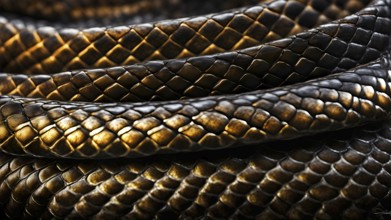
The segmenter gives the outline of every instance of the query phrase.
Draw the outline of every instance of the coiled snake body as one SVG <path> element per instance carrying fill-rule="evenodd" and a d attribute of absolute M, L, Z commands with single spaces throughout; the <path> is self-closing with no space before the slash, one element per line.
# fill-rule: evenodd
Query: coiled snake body
<path fill-rule="evenodd" d="M 137 1 L 36 1 L 32 3 L 22 0 L 17 3 L 6 0 L 1 0 L 0 37 L 0 148 L 0 204 L 5 218 L 64 218 L 195 219 L 199 218 L 234 219 L 301 219 L 305 218 L 328 219 L 387 218 L 391 207 L 391 124 L 389 120 L 391 109 L 390 65 L 391 5 L 390 0 L 307 0 L 243 1 L 179 2 L 159 0 Z M 182 17 L 184 13 L 197 13 L 214 10 L 223 12 L 166 20 L 171 17 Z M 166 4 L 174 4 L 179 12 L 160 8 Z M 132 24 L 140 20 L 160 20 L 141 24 Z M 185 9 L 186 4 L 195 4 L 194 10 Z"/>

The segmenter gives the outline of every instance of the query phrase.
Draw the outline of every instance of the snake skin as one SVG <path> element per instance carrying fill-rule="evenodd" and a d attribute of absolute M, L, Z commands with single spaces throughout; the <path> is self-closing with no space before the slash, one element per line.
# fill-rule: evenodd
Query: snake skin
<path fill-rule="evenodd" d="M 345 11 L 351 11 L 360 6 L 353 5 L 352 9 L 341 10 L 330 1 L 322 0 L 324 4 L 315 4 L 321 7 L 317 10 L 312 0 L 300 1 L 292 1 L 281 0 L 264 5 L 241 9 L 230 12 L 180 19 L 176 20 L 130 26 L 82 28 L 60 28 L 46 24 L 25 24 L 19 20 L 9 19 L 5 16 L 0 19 L 0 40 L 2 44 L 0 48 L 0 67 L 4 72 L 31 73 L 46 73 L 63 71 L 73 69 L 94 68 L 130 64 L 153 59 L 163 59 L 180 58 L 234 50 L 259 44 L 264 41 L 268 41 L 281 38 L 291 34 L 301 32 L 304 28 L 328 22 L 337 17 L 346 15 Z"/>
<path fill-rule="evenodd" d="M 59 218 L 79 219 L 84 218 L 107 219 L 117 219 L 123 217 L 127 219 L 195 219 L 199 218 L 214 219 L 313 219 L 378 219 L 389 216 L 391 197 L 389 191 L 391 184 L 391 165 L 390 161 L 391 145 L 391 122 L 387 121 L 383 123 L 339 132 L 285 142 L 270 144 L 261 148 L 257 146 L 236 150 L 159 158 L 152 158 L 130 161 L 80 161 L 37 159 L 0 155 L 1 202 L 7 216 L 14 219 L 28 219 L 40 217 L 44 219 Z"/>
<path fill-rule="evenodd" d="M 50 101 L 8 97 L 0 97 L 0 149 L 4 152 L 19 155 L 47 156 L 81 158 L 134 157 L 151 155 L 163 152 L 194 151 L 223 148 L 251 143 L 258 143 L 271 140 L 291 138 L 328 129 L 333 130 L 356 125 L 371 120 L 377 120 L 385 116 L 390 108 L 387 77 L 370 79 L 370 75 L 361 80 L 354 77 L 338 77 L 333 77 L 313 82 L 269 90 L 252 92 L 229 96 L 214 96 L 206 98 L 175 101 L 165 103 L 105 104 L 56 102 Z M 178 81 L 165 83 L 183 87 L 177 76 L 184 72 L 186 77 L 196 78 L 198 70 L 200 79 L 207 77 L 208 84 L 215 88 L 222 84 L 218 80 L 212 80 L 207 76 L 225 75 L 224 82 L 231 82 L 240 77 L 249 78 L 244 82 L 262 86 L 271 77 L 280 77 L 286 83 L 300 79 L 323 75 L 353 67 L 377 58 L 388 46 L 391 29 L 385 27 L 391 27 L 389 5 L 378 5 L 374 11 L 370 6 L 354 15 L 298 35 L 247 49 L 208 56 L 203 56 L 182 60 L 154 61 L 126 67 L 129 71 L 116 71 L 119 79 L 123 79 L 123 75 L 138 75 L 148 69 L 154 69 L 153 75 L 158 75 L 168 69 L 173 69 L 169 74 Z M 60 78 L 64 73 L 52 76 L 6 76 L 4 82 L 5 93 L 9 92 L 8 85 L 15 85 L 13 90 L 20 90 L 26 81 L 34 91 L 45 91 L 56 94 L 56 88 L 62 89 L 62 94 L 72 96 L 71 89 L 73 84 L 84 83 L 88 88 L 75 89 L 77 95 L 100 94 L 91 89 L 91 82 L 87 79 L 98 77 L 97 81 L 103 83 L 110 93 L 116 93 L 112 86 L 119 85 L 92 70 L 85 74 L 77 74 L 72 77 L 74 81 Z M 322 49 L 326 51 L 316 60 L 315 52 L 307 52 Z M 17 77 L 25 79 L 21 87 L 11 82 L 20 81 Z M 190 85 L 189 91 L 197 87 L 200 80 Z M 55 85 L 58 81 L 67 83 L 64 85 Z M 292 56 L 300 52 L 303 56 Z M 31 86 L 30 81 L 38 81 Z M 36 86 L 41 81 L 42 88 Z M 377 82 L 382 80 L 386 86 Z M 318 94 L 310 90 L 319 90 Z M 159 83 L 148 83 L 157 86 Z M 273 83 L 281 83 L 276 79 Z M 54 92 L 47 88 L 55 88 Z M 262 76 L 257 79 L 255 74 Z M 152 81 L 148 74 L 147 80 Z M 162 91 L 157 87 L 155 91 Z"/>
<path fill-rule="evenodd" d="M 159 18 L 156 10 L 165 0 L 133 1 L 113 0 L 109 1 L 69 0 L 58 3 L 36 0 L 28 10 L 22 10 L 31 2 L 22 0 L 17 5 L 8 0 L 0 0 L 0 71 L 0 124 L 0 200 L 0 217 L 14 219 L 119 219 L 385 219 L 390 218 L 391 204 L 391 120 L 391 67 L 390 63 L 391 5 L 390 0 L 317 0 L 234 1 L 225 4 L 217 0 L 195 10 L 194 14 L 205 11 L 215 14 L 140 24 L 116 26 L 117 22 L 129 22 L 145 9 Z M 181 13 L 165 15 L 162 11 L 163 18 L 182 17 Z M 167 0 L 181 8 L 188 4 Z M 35 14 L 47 5 L 49 10 L 39 15 Z M 93 27 L 107 22 L 114 22 L 109 26 Z M 59 9 L 65 15 L 55 19 Z"/>
<path fill-rule="evenodd" d="M 96 21 L 101 22 L 108 18 L 110 22 L 118 22 L 126 24 L 132 19 L 137 17 L 139 24 L 141 17 L 143 22 L 151 19 L 155 20 L 159 19 L 176 18 L 182 17 L 222 11 L 240 7 L 254 5 L 260 2 L 266 2 L 266 0 L 229 0 L 231 1 L 217 0 L 210 1 L 202 0 L 197 1 L 183 0 L 179 1 L 175 0 L 86 0 L 72 0 L 60 1 L 52 0 L 38 1 L 20 0 L 16 1 L 8 0 L 1 0 L 0 11 L 11 13 L 16 13 L 27 16 L 37 18 L 53 21 L 59 21 L 63 24 L 68 23 L 88 20 L 88 23 Z M 171 7 L 163 7 L 169 5 Z M 136 19 L 134 22 L 137 23 Z"/>
<path fill-rule="evenodd" d="M 373 71 L 361 68 L 313 81 L 275 89 L 245 93 L 228 96 L 213 96 L 209 98 L 193 99 L 163 103 L 107 104 L 76 103 L 58 102 L 4 96 L 0 98 L 0 150 L 15 155 L 26 155 L 52 157 L 90 158 L 137 157 L 170 152 L 195 151 L 224 148 L 279 139 L 293 138 L 326 130 L 332 130 L 359 125 L 365 122 L 382 119 L 388 116 L 391 109 L 391 91 L 388 71 L 380 69 Z"/>

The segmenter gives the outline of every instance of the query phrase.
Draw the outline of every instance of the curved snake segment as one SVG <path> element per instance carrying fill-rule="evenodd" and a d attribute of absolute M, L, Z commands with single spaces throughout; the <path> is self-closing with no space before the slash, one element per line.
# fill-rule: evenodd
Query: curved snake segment
<path fill-rule="evenodd" d="M 19 155 L 52 156 L 86 158 L 105 157 L 136 157 L 142 155 L 150 155 L 163 152 L 198 151 L 205 149 L 216 149 L 242 145 L 248 143 L 258 143 L 270 140 L 292 138 L 329 129 L 334 130 L 359 124 L 386 116 L 390 106 L 388 90 L 388 75 L 370 77 L 352 74 L 354 77 L 337 76 L 305 84 L 300 84 L 290 87 L 246 93 L 238 95 L 174 101 L 167 103 L 103 104 L 78 104 L 4 97 L 0 98 L 1 127 L 0 147 L 5 152 Z M 262 84 L 275 75 L 279 76 L 287 82 L 349 68 L 361 63 L 365 63 L 379 56 L 388 46 L 391 29 L 380 28 L 391 25 L 390 14 L 386 5 L 378 5 L 363 10 L 354 15 L 296 36 L 239 51 L 182 60 L 154 61 L 136 66 L 129 66 L 130 72 L 136 75 L 144 68 L 155 69 L 157 75 L 164 72 L 164 68 L 177 70 L 178 76 L 182 72 L 195 76 L 191 68 L 204 71 L 206 77 L 214 68 L 216 73 L 225 76 L 224 80 L 234 80 L 230 77 L 249 76 L 252 71 L 264 77 L 256 84 Z M 109 87 L 113 85 L 105 76 L 98 79 Z M 316 63 L 316 53 L 306 51 L 323 50 Z M 361 52 L 361 57 L 350 51 L 352 47 Z M 48 76 L 46 82 L 52 83 L 57 78 Z M 31 78 L 24 77 L 28 84 L 35 76 Z M 197 88 L 197 81 L 190 88 Z M 178 62 L 185 68 L 177 68 Z M 267 67 L 262 73 L 262 64 Z M 87 89 L 87 93 L 98 94 Z M 183 86 L 178 80 L 175 85 Z M 302 56 L 292 56 L 301 52 Z M 91 71 L 90 76 L 94 76 L 95 71 Z M 68 84 L 68 80 L 58 80 Z M 65 84 L 65 92 L 70 91 Z M 177 78 L 174 71 L 170 74 Z M 228 69 L 226 74 L 221 69 Z M 368 27 L 370 21 L 373 25 Z M 5 85 L 10 84 L 5 80 Z"/>
<path fill-rule="evenodd" d="M 209 54 L 242 48 L 256 45 L 262 42 L 280 38 L 303 31 L 305 27 L 310 27 L 324 23 L 336 18 L 339 13 L 345 11 L 340 9 L 332 2 L 325 1 L 324 5 L 318 9 L 312 6 L 313 2 L 309 0 L 303 2 L 281 0 L 262 6 L 256 6 L 235 11 L 198 17 L 131 26 L 106 27 L 85 29 L 69 28 L 63 28 L 57 29 L 47 25 L 43 27 L 34 27 L 34 23 L 25 27 L 23 23 L 10 21 L 5 17 L 0 21 L 1 40 L 3 44 L 0 50 L 0 67 L 7 72 L 43 73 L 63 71 L 73 69 L 77 69 L 112 66 L 130 64 L 153 59 L 160 59 L 181 58 L 204 54 Z"/>
<path fill-rule="evenodd" d="M 8 97 L 0 97 L 1 125 L 0 147 L 3 152 L 20 155 L 90 158 L 133 157 L 150 155 L 163 152 L 198 151 L 206 149 L 216 149 L 280 139 L 292 138 L 322 131 L 354 126 L 370 121 L 385 118 L 391 109 L 391 98 L 389 74 L 384 67 L 373 70 L 360 67 L 359 69 L 313 81 L 286 87 L 227 96 L 220 96 L 163 103 L 107 104 L 71 103 Z"/>
<path fill-rule="evenodd" d="M 0 155 L 1 202 L 8 216 L 16 219 L 40 216 L 44 218 L 117 218 L 122 217 L 142 219 L 161 218 L 196 218 L 207 217 L 211 218 L 270 219 L 336 218 L 353 219 L 366 219 L 371 214 L 374 219 L 378 219 L 391 208 L 389 189 L 391 185 L 389 176 L 391 171 L 390 156 L 391 151 L 390 142 L 391 137 L 390 122 L 386 122 L 381 125 L 365 126 L 350 130 L 286 142 L 275 143 L 264 147 L 254 146 L 250 148 L 204 154 L 198 154 L 146 159 L 131 161 L 62 161 L 45 159 L 21 158 Z"/>
<path fill-rule="evenodd" d="M 354 219 L 387 217 L 391 208 L 390 181 L 391 124 L 389 120 L 391 110 L 390 67 L 391 2 L 387 0 L 366 1 L 298 0 L 259 1 L 257 5 L 201 16 L 143 24 L 90 28 L 91 24 L 106 24 L 99 18 L 92 23 L 75 20 L 91 17 L 91 10 L 102 16 L 114 8 L 106 6 L 110 1 L 77 1 L 67 0 L 38 17 L 51 19 L 57 7 L 70 10 L 59 22 L 34 20 L 16 15 L 5 15 L 0 18 L 0 69 L 6 73 L 0 73 L 0 149 L 5 153 L 0 155 L 0 209 L 7 218 L 78 219 L 83 218 L 106 219 L 110 218 L 141 219 L 304 219 Z M 150 10 L 159 2 L 153 0 L 144 2 L 130 1 L 122 8 L 138 7 Z M 0 0 L 0 10 L 17 13 L 21 5 L 10 5 L 9 0 Z M 23 15 L 32 15 L 43 2 L 36 0 L 30 11 L 23 11 Z M 225 8 L 216 0 L 210 10 Z M 113 11 L 113 17 L 125 12 L 131 17 L 132 11 Z M 123 0 L 111 0 L 116 4 L 123 4 Z"/>
<path fill-rule="evenodd" d="M 39 97 L 58 100 L 110 102 L 121 101 L 167 100 L 189 97 L 197 97 L 240 92 L 288 84 L 345 70 L 368 62 L 377 58 L 388 47 L 391 30 L 383 27 L 388 27 L 390 23 L 390 16 L 386 6 L 381 6 L 374 11 L 369 8 L 335 23 L 329 24 L 279 41 L 275 41 L 251 48 L 238 51 L 179 60 L 154 61 L 122 67 L 103 69 L 77 71 L 55 74 L 50 76 L 44 75 L 29 76 L 25 75 L 14 75 L 0 74 L 0 93 L 28 97 Z"/>

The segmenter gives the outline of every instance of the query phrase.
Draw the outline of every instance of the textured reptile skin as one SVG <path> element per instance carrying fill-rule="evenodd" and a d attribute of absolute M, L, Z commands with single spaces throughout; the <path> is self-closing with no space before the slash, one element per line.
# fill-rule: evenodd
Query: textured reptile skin
<path fill-rule="evenodd" d="M 217 151 L 199 154 L 161 157 L 136 160 L 94 161 L 77 161 L 22 158 L 0 155 L 0 175 L 1 185 L 0 202 L 8 216 L 15 219 L 43 217 L 43 219 L 60 218 L 78 219 L 82 218 L 115 219 L 122 217 L 129 219 L 194 219 L 198 218 L 237 219 L 313 219 L 361 219 L 387 217 L 387 213 L 391 208 L 390 186 L 391 162 L 391 122 L 386 122 L 380 124 L 363 127 L 296 140 L 221 152 Z"/>
<path fill-rule="evenodd" d="M 75 22 L 88 19 L 88 23 L 96 21 L 101 22 L 108 18 L 112 22 L 128 23 L 132 19 L 136 17 L 141 18 L 143 22 L 152 19 L 160 19 L 175 18 L 217 12 L 245 6 L 254 5 L 260 2 L 266 2 L 266 0 L 232 0 L 228 1 L 220 0 L 215 0 L 211 1 L 203 0 L 194 1 L 188 0 L 183 0 L 179 1 L 175 0 L 70 0 L 62 1 L 50 0 L 40 1 L 20 0 L 16 1 L 8 0 L 1 0 L 0 10 L 4 12 L 10 12 L 25 15 L 36 18 L 41 18 L 53 21 L 61 21 L 62 24 L 66 23 Z M 164 7 L 168 5 L 171 7 Z"/>
<path fill-rule="evenodd" d="M 7 0 L 0 0 L 2 10 L 8 12 L 0 17 L 0 68 L 4 73 L 0 74 L 0 155 L 0 209 L 6 218 L 19 219 L 87 218 L 104 219 L 116 218 L 135 219 L 228 219 L 335 219 L 390 218 L 391 154 L 391 71 L 390 62 L 391 4 L 389 0 L 362 1 L 318 0 L 285 0 L 250 2 L 241 2 L 245 7 L 203 16 L 134 25 L 91 28 L 91 24 L 106 23 L 98 18 L 93 23 L 81 21 L 86 18 L 96 18 L 114 10 L 113 17 L 134 16 L 126 8 L 138 7 L 151 11 L 160 1 L 97 1 L 63 1 L 37 17 L 51 20 L 58 9 L 66 14 L 57 21 L 40 21 L 9 13 L 17 13 L 29 2 L 22 0 L 17 5 Z M 37 0 L 30 9 L 21 13 L 30 16 L 50 1 Z M 231 8 L 216 0 L 208 7 L 211 12 Z M 124 10 L 116 12 L 117 5 Z M 205 10 L 200 8 L 193 13 Z"/>
<path fill-rule="evenodd" d="M 292 138 L 329 129 L 341 129 L 386 116 L 390 106 L 389 100 L 388 75 L 368 80 L 371 76 L 355 77 L 346 77 L 347 72 L 340 75 L 313 82 L 269 90 L 252 92 L 229 96 L 214 96 L 206 98 L 173 101 L 165 103 L 105 104 L 58 102 L 20 98 L 0 97 L 0 148 L 5 152 L 19 155 L 26 154 L 37 156 L 84 157 L 94 158 L 146 156 L 161 152 L 198 151 L 205 149 L 216 149 L 280 139 Z M 116 68 L 111 71 L 117 73 L 117 79 L 139 75 L 149 69 L 151 73 L 144 78 L 158 91 L 163 91 L 150 75 L 171 75 L 176 81 L 168 81 L 162 85 L 174 85 L 183 89 L 185 83 L 181 82 L 179 77 L 183 73 L 185 79 L 191 77 L 195 79 L 184 92 L 195 90 L 205 77 L 207 86 L 228 88 L 224 82 L 240 81 L 251 84 L 256 88 L 266 84 L 271 87 L 275 83 L 289 83 L 350 68 L 377 58 L 388 46 L 391 29 L 387 28 L 391 26 L 389 6 L 380 4 L 373 7 L 368 7 L 356 14 L 298 35 L 247 49 L 208 56 L 203 56 L 182 60 L 153 61 L 126 67 L 128 71 Z M 88 70 L 73 74 L 62 73 L 52 76 L 46 76 L 6 75 L 2 81 L 5 94 L 21 91 L 51 92 L 43 98 L 52 98 L 51 94 L 71 97 L 75 96 L 80 97 L 91 95 L 100 96 L 99 92 L 95 92 L 89 79 L 97 77 L 97 82 L 111 94 L 118 94 L 113 86 L 118 85 L 107 77 L 106 70 L 98 71 Z M 324 49 L 317 59 L 315 51 Z M 272 76 L 281 80 L 269 80 Z M 80 89 L 74 89 L 75 93 L 70 92 L 78 85 Z M 131 84 L 123 87 L 133 89 Z M 28 88 L 20 90 L 26 83 Z M 15 95 L 28 96 L 28 93 Z M 382 80 L 386 86 L 377 82 Z M 56 82 L 65 83 L 59 86 Z M 130 96 L 125 91 L 124 96 Z M 321 92 L 310 92 L 316 90 Z"/>
<path fill-rule="evenodd" d="M 0 40 L 2 44 L 0 48 L 0 68 L 7 72 L 44 73 L 95 67 L 103 67 L 129 64 L 154 59 L 180 58 L 203 54 L 208 54 L 238 49 L 255 45 L 261 42 L 277 39 L 302 31 L 306 27 L 310 27 L 328 22 L 333 19 L 346 15 L 346 11 L 354 11 L 362 2 L 354 3 L 351 10 L 348 4 L 344 10 L 339 9 L 337 5 L 327 0 L 321 0 L 324 4 L 319 3 L 318 10 L 311 0 L 302 1 L 292 1 L 280 0 L 263 6 L 255 6 L 228 12 L 161 22 L 130 26 L 82 28 L 60 28 L 52 27 L 48 24 L 32 23 L 25 24 L 19 20 L 9 19 L 5 16 L 0 19 Z M 347 3 L 352 1 L 342 1 Z"/>
<path fill-rule="evenodd" d="M 130 157 L 148 156 L 159 153 L 195 151 L 224 148 L 279 139 L 286 139 L 315 133 L 326 130 L 332 130 L 359 125 L 366 122 L 385 118 L 391 110 L 391 91 L 389 77 L 386 67 L 382 66 L 372 71 L 362 67 L 351 72 L 345 72 L 309 82 L 268 90 L 245 93 L 228 96 L 214 96 L 207 98 L 191 99 L 161 103 L 105 104 L 56 102 L 48 100 L 38 100 L 6 96 L 0 97 L 0 149 L 5 152 L 17 155 L 27 155 L 51 157 L 94 158 Z"/>
<path fill-rule="evenodd" d="M 100 102 L 117 101 L 168 100 L 186 97 L 197 97 L 240 92 L 288 84 L 345 70 L 378 58 L 381 52 L 385 50 L 389 42 L 390 28 L 390 14 L 386 6 L 382 6 L 376 11 L 369 8 L 358 13 L 331 24 L 325 25 L 301 34 L 247 49 L 214 55 L 196 57 L 179 60 L 169 60 L 148 62 L 134 65 L 103 69 L 66 72 L 50 75 L 35 75 L 37 76 L 0 74 L 0 93 L 29 97 L 38 97 L 59 100 L 86 101 L 96 101 Z M 271 3 L 270 8 L 285 7 L 289 6 L 296 8 L 292 1 L 282 5 L 285 1 L 277 1 L 277 6 Z M 274 32 L 269 33 L 264 40 L 271 40 L 267 36 L 275 36 Z M 281 26 L 272 26 L 277 29 Z M 266 13 L 261 13 L 264 18 Z M 257 8 L 262 11 L 263 7 Z"/>

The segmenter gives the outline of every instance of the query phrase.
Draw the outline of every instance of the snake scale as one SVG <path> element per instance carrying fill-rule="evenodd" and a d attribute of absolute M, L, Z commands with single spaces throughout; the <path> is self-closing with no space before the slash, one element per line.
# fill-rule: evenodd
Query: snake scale
<path fill-rule="evenodd" d="M 135 0 L 50 0 L 20 1 L 0 0 L 0 187 L 0 209 L 3 218 L 16 219 L 303 219 L 388 219 L 391 211 L 391 66 L 390 62 L 391 0 L 249 0 L 245 1 Z"/>

